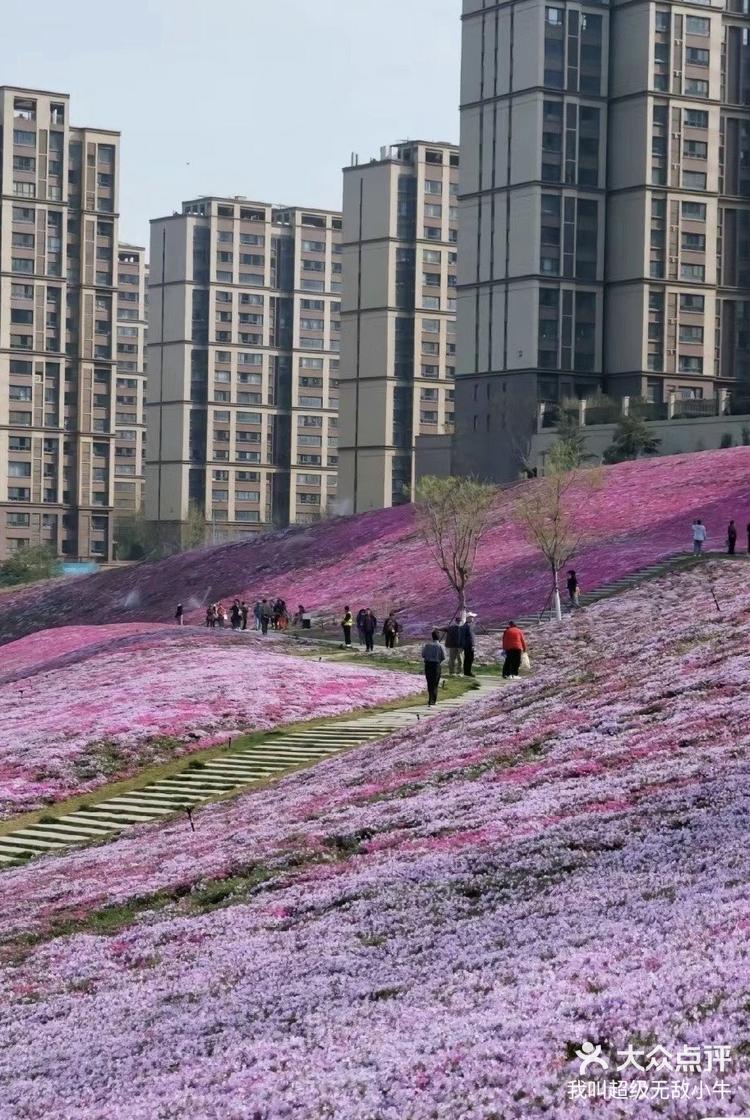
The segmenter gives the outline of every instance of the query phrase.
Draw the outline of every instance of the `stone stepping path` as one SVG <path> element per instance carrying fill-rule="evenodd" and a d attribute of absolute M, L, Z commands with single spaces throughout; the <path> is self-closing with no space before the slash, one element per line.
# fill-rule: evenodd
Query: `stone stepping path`
<path fill-rule="evenodd" d="M 415 702 L 406 707 L 371 713 L 357 718 L 310 727 L 291 728 L 245 748 L 231 749 L 207 761 L 196 764 L 187 759 L 183 769 L 166 778 L 146 784 L 141 788 L 107 798 L 49 821 L 41 821 L 0 837 L 0 869 L 48 853 L 105 839 L 113 839 L 135 825 L 163 820 L 196 807 L 216 796 L 245 790 L 261 782 L 280 779 L 295 768 L 321 761 L 344 750 L 378 740 L 423 720 L 456 711 L 504 686 L 500 677 L 478 676 L 475 688 L 429 709 L 424 702 Z"/>

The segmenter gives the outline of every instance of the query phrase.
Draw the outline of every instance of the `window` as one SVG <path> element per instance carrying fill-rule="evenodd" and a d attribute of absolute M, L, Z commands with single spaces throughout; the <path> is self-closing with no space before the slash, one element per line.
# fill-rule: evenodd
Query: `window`
<path fill-rule="evenodd" d="M 684 124 L 689 127 L 707 129 L 709 122 L 709 112 L 705 110 L 689 109 L 684 110 Z"/>
<path fill-rule="evenodd" d="M 325 252 L 325 241 L 302 240 L 302 250 L 306 252 Z"/>
<path fill-rule="evenodd" d="M 701 265 L 682 264 L 680 270 L 680 278 L 684 280 L 693 281 L 698 281 L 703 282 L 705 279 L 705 266 Z"/>
<path fill-rule="evenodd" d="M 30 523 L 30 513 L 14 512 L 8 512 L 6 515 L 6 525 L 9 527 L 29 527 Z"/>
<path fill-rule="evenodd" d="M 682 248 L 685 250 L 705 252 L 705 236 L 701 234 L 682 232 Z"/>
<path fill-rule="evenodd" d="M 703 295 L 691 294 L 680 294 L 680 310 L 688 312 L 698 312 L 702 313 L 704 310 L 705 298 Z"/>
<path fill-rule="evenodd" d="M 8 463 L 8 473 L 9 477 L 31 477 L 31 464 L 27 462 L 10 460 Z"/>
<path fill-rule="evenodd" d="M 442 195 L 442 180 L 425 180 L 425 193 L 429 195 Z"/>
<path fill-rule="evenodd" d="M 33 271 L 33 260 L 29 258 L 16 258 L 14 256 L 11 260 L 11 268 L 13 272 L 31 274 Z"/>
<path fill-rule="evenodd" d="M 438 219 L 442 218 L 442 204 L 426 203 L 424 209 L 425 217 L 429 218 Z"/>
<path fill-rule="evenodd" d="M 703 371 L 703 361 L 701 357 L 695 356 L 680 355 L 678 364 L 679 372 L 686 373 L 701 374 Z"/>
<path fill-rule="evenodd" d="M 706 17 L 700 17 L 688 15 L 686 18 L 685 30 L 687 34 L 697 35 L 706 37 L 710 35 L 710 19 Z"/>
<path fill-rule="evenodd" d="M 36 186 L 33 182 L 13 181 L 13 195 L 34 198 L 36 197 Z"/>
<path fill-rule="evenodd" d="M 702 343 L 704 339 L 704 328 L 700 326 L 683 325 L 680 326 L 679 336 L 680 342 L 695 343 Z"/>
<path fill-rule="evenodd" d="M 684 82 L 684 94 L 689 96 L 704 97 L 708 97 L 709 93 L 709 84 L 707 80 L 700 79 L 686 78 Z"/>
<path fill-rule="evenodd" d="M 682 215 L 683 219 L 688 220 L 706 222 L 706 204 L 696 202 L 682 201 Z"/>
<path fill-rule="evenodd" d="M 710 53 L 708 49 L 691 47 L 686 47 L 686 60 L 687 64 L 703 67 L 709 67 Z"/>
<path fill-rule="evenodd" d="M 683 147 L 684 156 L 699 159 L 707 159 L 707 142 L 685 139 Z"/>
<path fill-rule="evenodd" d="M 237 490 L 235 494 L 236 501 L 256 502 L 260 502 L 260 492 L 256 490 Z"/>
<path fill-rule="evenodd" d="M 687 189 L 706 190 L 707 177 L 705 173 L 694 172 L 690 171 L 683 171 L 682 175 L 683 187 Z"/>
<path fill-rule="evenodd" d="M 112 183 L 112 175 L 108 173 L 100 172 L 97 175 L 97 183 L 99 187 L 111 187 Z"/>
<path fill-rule="evenodd" d="M 11 501 L 24 501 L 28 502 L 30 499 L 30 488 L 20 487 L 8 486 L 8 499 Z"/>
<path fill-rule="evenodd" d="M 21 156 L 13 155 L 13 169 L 18 170 L 32 172 L 36 171 L 36 161 L 35 157 L 27 156 Z"/>

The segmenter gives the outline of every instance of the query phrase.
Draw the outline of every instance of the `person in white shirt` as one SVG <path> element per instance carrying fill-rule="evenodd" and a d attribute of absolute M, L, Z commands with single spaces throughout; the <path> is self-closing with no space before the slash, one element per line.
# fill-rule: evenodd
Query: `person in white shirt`
<path fill-rule="evenodd" d="M 695 519 L 692 525 L 693 549 L 694 556 L 701 554 L 703 544 L 707 536 L 706 528 L 700 519 Z"/>

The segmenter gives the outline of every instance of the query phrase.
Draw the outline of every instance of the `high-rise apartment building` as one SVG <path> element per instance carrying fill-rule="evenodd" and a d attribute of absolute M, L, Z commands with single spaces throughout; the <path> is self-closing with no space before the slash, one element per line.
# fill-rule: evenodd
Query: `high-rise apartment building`
<path fill-rule="evenodd" d="M 115 417 L 114 502 L 116 515 L 139 513 L 143 509 L 144 499 L 147 310 L 148 266 L 144 247 L 120 243 L 117 255 L 117 367 Z"/>
<path fill-rule="evenodd" d="M 644 398 L 658 410 L 671 395 L 699 400 L 724 389 L 750 391 L 750 12 L 746 0 L 728 0 L 726 5 L 633 0 L 559 5 L 541 0 L 464 0 L 462 90 L 460 261 L 455 465 L 504 482 L 515 478 L 540 402 L 556 403 L 599 393 Z"/>
<path fill-rule="evenodd" d="M 214 540 L 275 526 L 316 520 L 335 503 L 338 460 L 338 395 L 341 295 L 341 213 L 211 197 L 184 203 L 180 215 L 153 220 L 150 252 L 146 496 L 147 517 L 177 535 L 194 507 L 200 511 Z"/>
<path fill-rule="evenodd" d="M 344 168 L 344 298 L 342 316 L 341 431 L 339 490 L 342 508 L 351 513 L 409 502 L 414 482 L 414 441 L 417 436 L 452 432 L 455 363 L 458 149 L 451 144 L 416 141 L 382 149 L 380 159 Z"/>
<path fill-rule="evenodd" d="M 21 548 L 45 543 L 68 559 L 106 560 L 112 552 L 115 369 L 114 334 L 115 263 L 118 215 L 119 133 L 71 126 L 67 94 L 0 86 L 0 517 L 0 559 Z"/>

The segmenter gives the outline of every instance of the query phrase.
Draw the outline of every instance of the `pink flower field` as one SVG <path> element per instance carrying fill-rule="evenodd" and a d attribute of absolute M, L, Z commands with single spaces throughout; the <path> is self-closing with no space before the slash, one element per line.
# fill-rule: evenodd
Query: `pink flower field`
<path fill-rule="evenodd" d="M 750 1112 L 750 846 L 747 842 L 750 757 L 750 568 L 740 559 L 666 577 L 547 628 L 534 646 L 535 677 L 510 684 L 500 696 L 290 777 L 277 786 L 198 812 L 195 835 L 182 822 L 143 828 L 114 844 L 44 860 L 0 874 L 3 1094 L 0 1115 L 26 1120 L 49 1114 L 85 1120 L 151 1120 L 156 1117 L 292 1120 L 580 1120 L 586 1118 L 742 1116 Z M 633 1098 L 617 1101 L 574 1099 L 580 1065 L 572 1058 L 585 1039 L 600 1046 L 611 1071 L 631 1047 L 637 1063 L 616 1076 Z M 91 913 L 137 900 L 140 911 L 109 937 L 94 933 Z M 724 1074 L 704 1056 L 721 1045 L 731 1050 Z M 677 1084 L 673 1096 L 647 1095 L 664 1082 Z M 225 897 L 208 890 L 215 879 L 226 882 Z"/>
<path fill-rule="evenodd" d="M 0 653 L 0 705 L 4 714 L 0 734 L 0 818 L 37 808 L 131 774 L 144 767 L 224 741 L 238 733 L 261 730 L 315 717 L 325 717 L 407 696 L 417 691 L 420 683 L 408 674 L 309 661 L 270 651 L 283 645 L 269 636 L 270 649 L 255 635 L 139 624 L 105 627 L 76 627 L 45 631 L 3 647 Z"/>
<path fill-rule="evenodd" d="M 283 596 L 294 609 L 299 602 L 325 620 L 337 620 L 345 604 L 373 607 L 381 619 L 390 608 L 398 608 L 408 631 L 418 635 L 435 622 L 444 622 L 454 608 L 453 597 L 416 534 L 412 507 L 400 507 L 233 543 L 127 569 L 21 591 L 0 600 L 0 639 L 19 637 L 43 626 L 89 622 L 170 621 L 178 598 L 184 602 L 192 620 L 202 622 L 205 603 L 215 598 Z M 750 518 L 750 447 L 627 462 L 604 470 L 601 490 L 580 496 L 583 525 L 591 541 L 576 563 L 584 590 L 595 588 L 671 554 L 691 548 L 690 524 L 695 516 L 703 517 L 709 529 L 708 548 L 723 548 L 727 522 L 734 517 L 742 530 Z M 514 520 L 514 504 L 522 485 L 500 493 L 491 526 L 480 551 L 471 598 L 483 624 L 497 624 L 512 615 L 542 610 L 548 595 L 547 574 Z"/>

